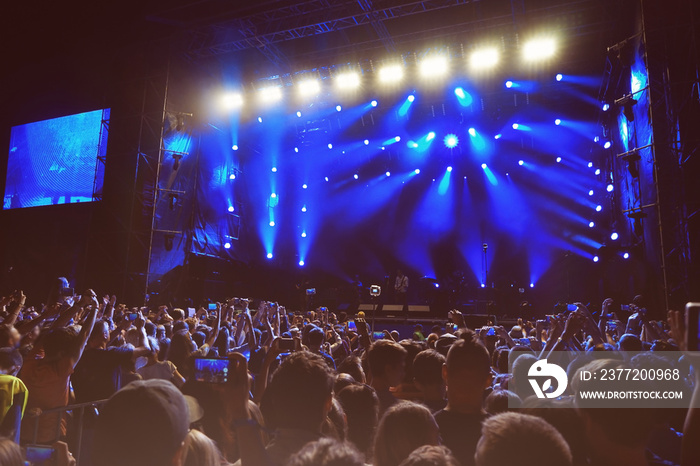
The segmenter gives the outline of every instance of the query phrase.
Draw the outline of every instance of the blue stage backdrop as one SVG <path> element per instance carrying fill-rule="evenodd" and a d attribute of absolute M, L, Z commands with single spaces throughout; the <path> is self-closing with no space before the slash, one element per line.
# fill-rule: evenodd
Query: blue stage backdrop
<path fill-rule="evenodd" d="M 107 125 L 101 124 L 109 119 L 110 109 L 102 109 L 13 127 L 11 131 L 6 184 L 3 205 L 4 210 L 18 208 L 94 201 L 94 194 L 101 195 L 104 176 L 104 163 L 98 163 L 98 157 L 104 160 L 107 146 Z"/>

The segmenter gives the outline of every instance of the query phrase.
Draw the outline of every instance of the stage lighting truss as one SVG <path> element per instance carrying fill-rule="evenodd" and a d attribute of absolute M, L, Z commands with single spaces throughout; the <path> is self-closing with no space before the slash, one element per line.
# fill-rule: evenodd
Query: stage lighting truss
<path fill-rule="evenodd" d="M 634 121 L 634 113 L 632 107 L 639 102 L 633 98 L 633 94 L 628 94 L 614 101 L 615 105 L 623 108 L 623 113 L 629 122 Z"/>

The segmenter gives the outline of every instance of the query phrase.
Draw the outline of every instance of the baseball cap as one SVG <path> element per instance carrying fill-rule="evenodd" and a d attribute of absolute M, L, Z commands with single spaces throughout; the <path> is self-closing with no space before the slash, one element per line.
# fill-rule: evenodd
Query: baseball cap
<path fill-rule="evenodd" d="M 133 466 L 160 465 L 170 464 L 174 455 L 184 440 L 189 429 L 189 411 L 187 402 L 181 392 L 169 381 L 158 379 L 131 382 L 113 395 L 100 410 L 96 426 L 92 456 L 94 466 L 128 465 Z"/>

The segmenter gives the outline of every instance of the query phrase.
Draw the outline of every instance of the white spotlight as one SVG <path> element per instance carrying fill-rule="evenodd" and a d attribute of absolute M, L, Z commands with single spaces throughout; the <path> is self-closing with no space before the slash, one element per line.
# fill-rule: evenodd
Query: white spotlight
<path fill-rule="evenodd" d="M 348 72 L 337 75 L 335 78 L 335 85 L 338 90 L 353 90 L 358 88 L 360 84 L 360 77 L 358 73 L 352 72 Z"/>
<path fill-rule="evenodd" d="M 556 46 L 554 39 L 548 38 L 540 38 L 531 40 L 525 43 L 523 49 L 523 58 L 528 61 L 533 61 L 549 59 L 555 54 Z"/>
<path fill-rule="evenodd" d="M 493 68 L 499 61 L 499 51 L 495 48 L 486 48 L 473 52 L 470 56 L 469 60 L 471 70 L 481 70 Z"/>
<path fill-rule="evenodd" d="M 269 104 L 277 102 L 282 99 L 282 89 L 278 86 L 272 86 L 263 88 L 258 91 L 258 95 L 261 102 L 264 103 Z M 261 119 L 259 117 L 259 122 Z"/>
<path fill-rule="evenodd" d="M 297 87 L 300 97 L 311 97 L 317 95 L 320 91 L 320 83 L 315 79 L 306 79 L 297 83 Z"/>
<path fill-rule="evenodd" d="M 237 109 L 242 107 L 244 102 L 243 97 L 240 93 L 228 93 L 222 97 L 222 103 L 225 109 Z"/>
<path fill-rule="evenodd" d="M 447 74 L 448 68 L 448 62 L 446 57 L 440 56 L 434 56 L 432 57 L 428 57 L 422 60 L 420 64 L 420 73 L 423 78 L 436 78 L 441 77 Z"/>
<path fill-rule="evenodd" d="M 387 65 L 379 69 L 378 76 L 380 82 L 384 84 L 394 83 L 398 83 L 403 79 L 404 75 L 404 71 L 402 66 L 398 64 L 393 65 Z"/>

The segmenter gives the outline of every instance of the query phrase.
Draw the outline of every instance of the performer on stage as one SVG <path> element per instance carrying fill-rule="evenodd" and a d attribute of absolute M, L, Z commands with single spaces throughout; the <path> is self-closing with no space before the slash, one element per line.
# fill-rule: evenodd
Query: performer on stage
<path fill-rule="evenodd" d="M 407 292 L 409 284 L 408 277 L 404 275 L 401 269 L 398 269 L 397 271 L 395 283 L 394 288 L 395 292 L 395 296 L 397 303 L 402 304 L 405 310 L 407 303 Z"/>

